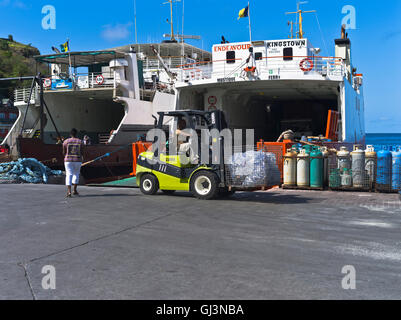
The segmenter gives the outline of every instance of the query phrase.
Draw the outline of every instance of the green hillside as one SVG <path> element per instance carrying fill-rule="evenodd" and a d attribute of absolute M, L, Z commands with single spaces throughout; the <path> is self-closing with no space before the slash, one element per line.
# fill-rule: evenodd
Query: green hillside
<path fill-rule="evenodd" d="M 40 71 L 45 74 L 47 73 L 47 67 L 44 65 L 38 65 L 38 71 L 36 68 L 36 62 L 33 56 L 40 54 L 39 50 L 29 44 L 27 45 L 14 41 L 12 36 L 9 36 L 8 39 L 0 38 L 0 78 L 27 76 L 32 76 Z M 21 82 L 19 81 L 0 81 L 0 98 L 7 98 L 11 96 L 15 87 L 20 86 L 30 85 L 30 81 Z"/>

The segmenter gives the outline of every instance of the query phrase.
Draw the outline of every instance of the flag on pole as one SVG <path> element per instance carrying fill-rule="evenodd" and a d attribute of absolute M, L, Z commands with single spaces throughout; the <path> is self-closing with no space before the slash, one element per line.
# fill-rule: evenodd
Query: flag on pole
<path fill-rule="evenodd" d="M 65 42 L 65 43 L 60 45 L 61 51 L 61 52 L 65 53 L 70 51 L 69 45 L 69 41 Z"/>
<path fill-rule="evenodd" d="M 249 4 L 248 6 L 240 10 L 239 12 L 238 21 L 241 17 L 242 18 L 248 17 L 249 9 Z"/>
<path fill-rule="evenodd" d="M 242 18 L 244 18 L 248 17 L 249 27 L 250 42 L 252 42 L 252 36 L 251 25 L 250 8 L 250 3 L 248 0 L 248 5 L 244 8 L 239 11 L 238 20 Z"/>

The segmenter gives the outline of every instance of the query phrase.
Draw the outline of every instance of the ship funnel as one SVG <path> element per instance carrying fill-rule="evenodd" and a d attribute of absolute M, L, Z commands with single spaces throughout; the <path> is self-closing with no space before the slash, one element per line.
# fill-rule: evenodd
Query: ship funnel
<path fill-rule="evenodd" d="M 351 80 L 351 42 L 346 32 L 346 28 L 345 25 L 342 25 L 341 30 L 341 38 L 339 39 L 335 39 L 335 56 L 338 58 L 342 58 L 346 66 L 347 72 L 347 78 Z"/>

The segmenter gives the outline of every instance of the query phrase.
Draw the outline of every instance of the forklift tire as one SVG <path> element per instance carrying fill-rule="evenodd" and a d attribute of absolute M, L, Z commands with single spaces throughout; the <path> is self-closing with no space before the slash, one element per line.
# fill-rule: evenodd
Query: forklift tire
<path fill-rule="evenodd" d="M 191 186 L 191 191 L 195 197 L 201 200 L 209 200 L 213 199 L 217 197 L 219 192 L 218 179 L 215 173 L 207 171 L 200 171 L 195 173 L 191 180 L 190 188 Z"/>
<path fill-rule="evenodd" d="M 159 183 L 156 177 L 157 176 L 155 176 L 151 174 L 145 174 L 141 177 L 140 184 L 140 189 L 143 194 L 148 195 L 155 195 L 157 192 L 159 188 Z"/>
<path fill-rule="evenodd" d="M 175 193 L 175 190 L 161 190 L 164 194 L 169 195 L 171 195 Z"/>

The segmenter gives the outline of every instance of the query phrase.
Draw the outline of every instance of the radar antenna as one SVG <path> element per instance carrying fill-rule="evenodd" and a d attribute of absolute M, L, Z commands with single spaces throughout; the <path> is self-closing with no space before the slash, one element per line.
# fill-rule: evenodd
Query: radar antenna
<path fill-rule="evenodd" d="M 290 29 L 290 33 L 289 38 L 292 39 L 294 38 L 294 23 L 293 21 L 289 21 L 288 24 L 288 26 L 292 27 Z"/>
<path fill-rule="evenodd" d="M 295 12 L 288 12 L 285 14 L 297 14 L 298 27 L 297 36 L 299 39 L 303 39 L 304 35 L 303 28 L 303 19 L 302 14 L 305 13 L 314 13 L 317 11 L 315 10 L 309 11 L 305 11 L 301 10 L 301 5 L 309 3 L 306 1 L 299 1 L 297 4 L 297 11 Z"/>

